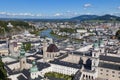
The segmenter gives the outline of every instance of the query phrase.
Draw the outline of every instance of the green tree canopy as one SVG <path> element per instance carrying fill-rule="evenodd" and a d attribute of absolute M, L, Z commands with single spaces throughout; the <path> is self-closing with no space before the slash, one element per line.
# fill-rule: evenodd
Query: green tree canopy
<path fill-rule="evenodd" d="M 7 77 L 7 73 L 4 67 L 4 64 L 0 58 L 0 80 L 8 80 Z"/>
<path fill-rule="evenodd" d="M 23 43 L 25 50 L 26 51 L 30 50 L 31 48 L 31 43 Z"/>
<path fill-rule="evenodd" d="M 120 31 L 119 29 L 116 33 L 117 40 L 118 38 L 120 41 Z"/>

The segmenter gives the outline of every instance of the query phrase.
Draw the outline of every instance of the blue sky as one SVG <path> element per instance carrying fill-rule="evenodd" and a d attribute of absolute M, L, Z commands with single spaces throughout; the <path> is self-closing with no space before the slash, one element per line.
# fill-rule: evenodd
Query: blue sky
<path fill-rule="evenodd" d="M 0 17 L 15 18 L 68 18 L 84 14 L 93 14 L 100 15 L 109 14 L 113 14 L 119 16 L 120 16 L 120 0 L 1 0 L 0 3 Z"/>

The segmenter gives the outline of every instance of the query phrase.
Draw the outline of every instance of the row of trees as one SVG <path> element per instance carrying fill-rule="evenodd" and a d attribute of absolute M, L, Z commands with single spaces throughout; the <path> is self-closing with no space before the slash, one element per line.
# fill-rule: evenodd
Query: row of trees
<path fill-rule="evenodd" d="M 62 28 L 61 27 L 60 32 L 64 32 L 71 33 L 75 32 L 75 29 L 69 28 Z"/>

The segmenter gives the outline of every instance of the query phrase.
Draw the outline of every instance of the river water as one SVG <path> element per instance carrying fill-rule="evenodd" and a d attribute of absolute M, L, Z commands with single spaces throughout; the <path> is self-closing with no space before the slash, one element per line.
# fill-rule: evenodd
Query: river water
<path fill-rule="evenodd" d="M 42 37 L 46 37 L 55 39 L 57 38 L 49 33 L 53 30 L 49 29 L 46 29 L 48 30 L 44 30 L 40 32 L 40 36 Z"/>

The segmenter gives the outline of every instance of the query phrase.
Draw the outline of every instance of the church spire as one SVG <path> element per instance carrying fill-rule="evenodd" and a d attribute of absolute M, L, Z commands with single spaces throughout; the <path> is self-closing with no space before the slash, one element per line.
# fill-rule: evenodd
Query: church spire
<path fill-rule="evenodd" d="M 38 68 L 35 61 L 32 62 L 32 67 L 30 69 L 30 73 L 31 79 L 33 79 L 38 78 L 39 72 Z"/>
<path fill-rule="evenodd" d="M 26 69 L 26 59 L 25 54 L 24 45 L 22 43 L 20 51 L 20 70 Z"/>
<path fill-rule="evenodd" d="M 96 41 L 93 45 L 94 50 L 99 50 L 99 45 L 97 41 Z"/>
<path fill-rule="evenodd" d="M 20 51 L 20 56 L 22 57 L 26 56 L 25 55 L 24 45 L 22 43 Z"/>

